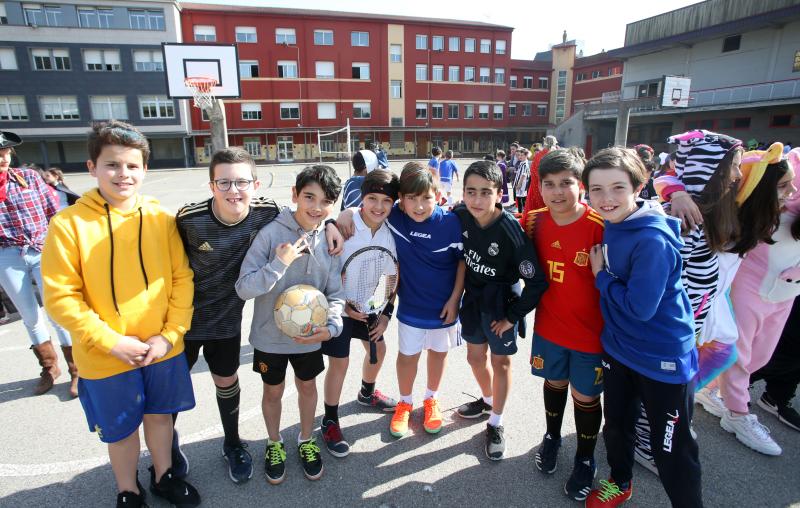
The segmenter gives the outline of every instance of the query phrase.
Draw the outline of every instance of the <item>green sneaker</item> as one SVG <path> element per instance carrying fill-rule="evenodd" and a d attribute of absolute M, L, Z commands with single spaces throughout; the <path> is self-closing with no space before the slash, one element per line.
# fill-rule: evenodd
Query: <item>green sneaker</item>
<path fill-rule="evenodd" d="M 265 455 L 265 473 L 267 481 L 271 484 L 276 485 L 281 483 L 285 478 L 285 468 L 286 454 L 284 446 L 282 442 L 268 442 Z"/>

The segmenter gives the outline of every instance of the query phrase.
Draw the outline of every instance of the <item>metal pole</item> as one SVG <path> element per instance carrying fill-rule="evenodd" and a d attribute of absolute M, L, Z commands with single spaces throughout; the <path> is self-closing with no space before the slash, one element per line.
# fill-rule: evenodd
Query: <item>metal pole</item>
<path fill-rule="evenodd" d="M 321 146 L 321 139 L 320 132 L 321 131 L 317 130 L 317 134 L 318 144 L 317 142 L 319 156 L 320 162 L 321 165 L 323 161 Z"/>
<path fill-rule="evenodd" d="M 352 177 L 352 161 L 351 134 L 350 129 L 349 118 L 348 116 L 346 123 L 347 131 L 346 129 L 347 148 L 348 160 L 347 160 L 349 176 Z"/>

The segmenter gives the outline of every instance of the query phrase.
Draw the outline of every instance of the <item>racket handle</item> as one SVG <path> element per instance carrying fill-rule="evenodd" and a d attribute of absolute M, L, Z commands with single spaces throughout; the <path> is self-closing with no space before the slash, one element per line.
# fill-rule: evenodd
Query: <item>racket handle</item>
<path fill-rule="evenodd" d="M 369 363 L 373 365 L 378 363 L 377 352 L 376 342 L 370 341 L 369 344 L 369 355 L 370 353 Z"/>

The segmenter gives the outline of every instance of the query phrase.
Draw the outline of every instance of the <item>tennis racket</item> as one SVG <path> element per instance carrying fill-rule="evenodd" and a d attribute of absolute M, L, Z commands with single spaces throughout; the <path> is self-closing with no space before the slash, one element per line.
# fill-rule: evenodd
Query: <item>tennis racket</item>
<path fill-rule="evenodd" d="M 367 324 L 369 332 L 375 329 L 378 323 L 379 315 L 394 298 L 397 288 L 399 276 L 399 265 L 396 258 L 388 249 L 378 246 L 368 246 L 355 251 L 345 262 L 342 269 L 342 278 L 347 304 L 354 310 L 368 315 Z M 369 340 L 370 350 L 370 364 L 377 364 L 376 343 Z"/>

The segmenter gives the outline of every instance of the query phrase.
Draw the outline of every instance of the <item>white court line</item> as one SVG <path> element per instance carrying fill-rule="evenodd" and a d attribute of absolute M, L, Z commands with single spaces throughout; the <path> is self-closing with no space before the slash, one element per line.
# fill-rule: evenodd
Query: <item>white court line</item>
<path fill-rule="evenodd" d="M 30 346 L 7 346 L 9 347 L 0 348 L 0 353 L 10 352 L 17 351 L 21 351 L 25 350 L 30 349 Z"/>
<path fill-rule="evenodd" d="M 24 477 L 82 472 L 110 463 L 107 456 L 93 458 L 41 464 L 0 464 L 0 477 Z M 222 424 L 216 424 L 187 436 L 181 436 L 181 445 L 203 441 L 223 434 Z M 240 423 L 262 415 L 260 404 L 240 414 Z M 296 392 L 296 387 L 287 385 L 284 396 L 293 396 Z M 147 451 L 143 450 L 140 455 L 142 457 L 150 455 Z"/>

